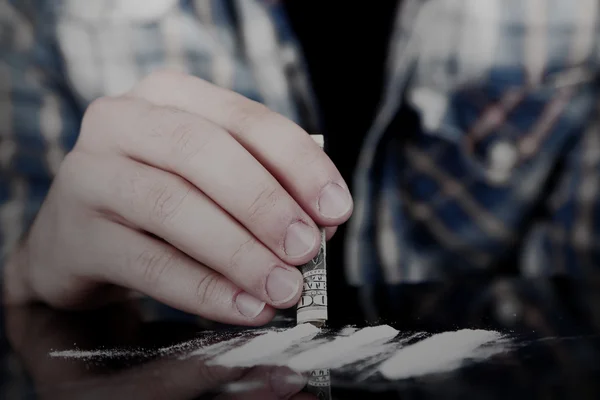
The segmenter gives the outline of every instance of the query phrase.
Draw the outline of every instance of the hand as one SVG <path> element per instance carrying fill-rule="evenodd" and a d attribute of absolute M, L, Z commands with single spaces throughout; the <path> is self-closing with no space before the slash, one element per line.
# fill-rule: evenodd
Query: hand
<path fill-rule="evenodd" d="M 43 307 L 6 307 L 6 319 L 0 322 L 5 328 L 9 344 L 31 379 L 35 396 L 44 399 L 73 399 L 106 398 L 114 400 L 123 399 L 196 399 L 209 392 L 220 392 L 226 385 L 234 382 L 248 389 L 235 393 L 222 393 L 216 397 L 222 399 L 316 399 L 311 394 L 299 392 L 304 388 L 306 378 L 284 367 L 227 368 L 215 366 L 207 366 L 201 357 L 189 357 L 180 359 L 180 355 L 153 357 L 148 359 L 104 360 L 93 361 L 65 359 L 49 357 L 50 351 L 71 350 L 75 342 L 80 349 L 90 349 L 118 347 L 136 347 L 135 344 L 146 340 L 156 329 L 143 323 L 135 309 L 125 302 L 124 306 L 114 307 L 102 313 L 62 313 Z M 194 333 L 198 327 L 189 326 Z"/>
<path fill-rule="evenodd" d="M 319 226 L 327 227 L 329 238 L 337 226 L 348 219 L 352 211 L 352 201 L 345 183 L 330 159 L 301 128 L 257 103 L 196 78 L 175 73 L 162 72 L 151 75 L 122 97 L 97 99 L 86 111 L 77 145 L 67 156 L 27 237 L 11 258 L 6 269 L 6 297 L 9 302 L 17 303 L 29 300 L 41 300 L 57 307 L 74 308 L 105 303 L 123 295 L 122 287 L 144 293 L 171 306 L 220 322 L 244 325 L 260 325 L 269 321 L 277 308 L 288 308 L 297 303 L 301 293 L 302 277 L 296 267 L 316 255 L 320 246 Z"/>

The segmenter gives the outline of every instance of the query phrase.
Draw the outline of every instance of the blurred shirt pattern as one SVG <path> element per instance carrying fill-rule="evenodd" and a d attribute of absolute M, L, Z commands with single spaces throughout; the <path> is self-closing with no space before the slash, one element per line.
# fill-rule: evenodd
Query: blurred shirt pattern
<path fill-rule="evenodd" d="M 515 259 L 525 276 L 565 274 L 590 277 L 600 256 L 600 141 L 597 76 L 600 49 L 597 0 L 404 0 L 399 8 L 395 29 L 390 41 L 386 83 L 377 118 L 366 135 L 354 178 L 355 212 L 349 224 L 345 268 L 349 283 L 359 286 L 440 280 L 465 272 L 493 270 L 500 260 Z M 319 131 L 319 114 L 301 52 L 281 5 L 275 0 L 57 0 L 0 0 L 0 237 L 4 258 L 27 229 L 40 207 L 63 157 L 74 146 L 85 107 L 98 96 L 122 94 L 154 69 L 169 68 L 184 71 L 257 100 L 293 120 L 309 132 Z M 403 125 L 401 116 L 413 115 L 417 123 Z"/>

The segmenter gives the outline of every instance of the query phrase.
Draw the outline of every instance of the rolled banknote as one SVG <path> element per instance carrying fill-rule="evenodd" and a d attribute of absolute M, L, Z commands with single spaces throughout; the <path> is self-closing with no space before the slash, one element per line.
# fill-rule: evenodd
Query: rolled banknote
<path fill-rule="evenodd" d="M 326 263 L 326 234 L 324 229 L 321 229 L 321 245 L 318 253 L 311 261 L 299 267 L 303 277 L 303 286 L 302 295 L 297 306 L 297 324 L 310 323 L 318 327 L 323 326 L 326 322 L 328 317 L 327 308 L 327 286 Z M 323 150 L 324 147 L 324 140 L 323 135 L 310 135 Z"/>
<path fill-rule="evenodd" d="M 304 390 L 309 393 L 313 394 L 317 399 L 322 400 L 331 400 L 331 390 L 330 373 L 329 369 L 319 369 L 317 370 L 312 370 L 309 375 L 307 384 Z"/>

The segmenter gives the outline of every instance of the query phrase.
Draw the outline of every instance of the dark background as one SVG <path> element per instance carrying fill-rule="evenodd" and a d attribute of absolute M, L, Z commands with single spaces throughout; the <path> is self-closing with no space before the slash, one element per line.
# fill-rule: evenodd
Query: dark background
<path fill-rule="evenodd" d="M 339 2 L 326 4 L 318 0 L 286 0 L 284 4 L 288 13 L 292 27 L 296 33 L 304 53 L 315 93 L 321 110 L 324 132 L 327 142 L 327 152 L 352 190 L 352 175 L 363 139 L 373 120 L 379 103 L 384 83 L 384 70 L 396 9 L 400 0 L 378 0 L 369 2 L 367 7 L 364 2 Z M 331 293 L 336 293 L 335 298 L 329 298 L 331 314 L 339 316 L 357 309 L 347 301 L 357 301 L 354 291 L 346 285 L 343 270 L 343 243 L 346 226 L 342 226 L 327 246 L 328 272 L 328 284 Z"/>

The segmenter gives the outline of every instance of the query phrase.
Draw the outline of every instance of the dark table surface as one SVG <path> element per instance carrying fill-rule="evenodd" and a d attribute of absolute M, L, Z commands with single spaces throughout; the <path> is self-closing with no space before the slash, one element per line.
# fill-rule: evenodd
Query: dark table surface
<path fill-rule="evenodd" d="M 351 373 L 331 370 L 330 383 L 331 398 L 339 399 L 370 396 L 380 398 L 425 399 L 429 398 L 568 399 L 600 399 L 600 286 L 591 282 L 575 282 L 564 280 L 524 280 L 512 278 L 498 278 L 429 285 L 398 286 L 377 321 L 367 321 L 360 311 L 347 305 L 356 305 L 351 300 L 337 299 L 331 307 L 331 329 L 335 330 L 351 323 L 359 327 L 387 323 L 404 332 L 439 332 L 464 328 L 494 329 L 509 335 L 513 344 L 509 350 L 477 363 L 467 364 L 450 372 L 391 382 L 375 376 L 362 381 Z M 98 360 L 62 359 L 50 357 L 49 351 L 74 349 L 156 349 L 201 337 L 205 331 L 240 332 L 242 328 L 222 326 L 171 309 L 148 300 L 138 300 L 101 310 L 72 313 L 58 312 L 39 305 L 20 308 L 3 307 L 0 311 L 0 398 L 87 399 L 182 399 L 205 398 L 276 399 L 278 390 L 294 390 L 277 384 L 277 367 L 260 367 L 230 370 L 205 365 L 202 360 L 148 352 L 153 355 Z M 250 378 L 265 384 L 235 392 L 235 382 L 243 382 Z M 282 314 L 272 324 L 285 327 L 294 325 L 293 318 Z M 305 387 L 295 398 L 312 398 Z"/>

